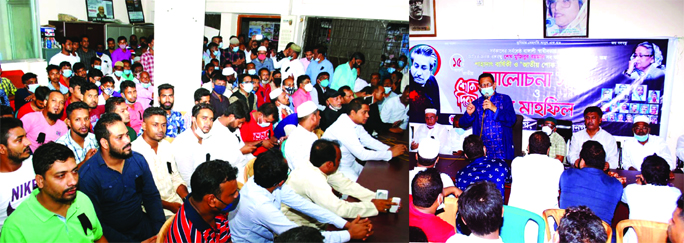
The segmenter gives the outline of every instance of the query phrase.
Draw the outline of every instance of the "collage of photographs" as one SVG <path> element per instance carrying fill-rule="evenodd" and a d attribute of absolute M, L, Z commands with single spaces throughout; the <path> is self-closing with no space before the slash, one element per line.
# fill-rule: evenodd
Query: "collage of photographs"
<path fill-rule="evenodd" d="M 259 242 L 463 242 L 548 243 L 625 242 L 684 243 L 684 126 L 679 126 L 684 117 L 684 85 L 684 0 L 621 1 L 617 0 L 348 0 L 285 1 L 279 0 L 0 0 L 0 243 L 39 242 Z"/>

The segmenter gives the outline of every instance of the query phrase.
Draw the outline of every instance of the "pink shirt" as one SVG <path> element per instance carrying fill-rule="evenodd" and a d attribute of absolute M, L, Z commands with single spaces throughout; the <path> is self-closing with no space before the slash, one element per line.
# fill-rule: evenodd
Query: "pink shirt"
<path fill-rule="evenodd" d="M 143 119 L 143 114 L 144 110 L 143 107 L 139 101 L 134 104 L 134 108 L 128 107 L 128 108 L 130 119 L 129 126 L 137 133 L 138 133 L 142 125 Z"/>
<path fill-rule="evenodd" d="M 27 137 L 31 142 L 30 148 L 34 151 L 41 145 L 47 143 L 51 141 L 55 141 L 59 138 L 67 133 L 68 129 L 65 123 L 61 120 L 57 120 L 54 125 L 49 125 L 47 121 L 42 112 L 34 112 L 24 115 L 21 119 L 24 125 L 24 128 L 27 134 Z M 45 137 L 43 143 L 38 143 L 37 139 L 40 135 L 40 133 L 44 133 Z"/>
<path fill-rule="evenodd" d="M 147 89 L 143 88 L 142 83 L 138 83 L 140 84 L 136 84 L 137 96 L 137 102 L 141 104 L 143 108 L 143 111 L 148 108 L 150 107 L 150 103 L 153 99 L 154 90 L 154 86 L 150 85 Z"/>
<path fill-rule="evenodd" d="M 309 65 L 311 61 L 310 61 L 306 58 L 300 58 L 300 60 L 302 64 L 304 70 L 307 70 L 308 66 Z"/>
<path fill-rule="evenodd" d="M 295 112 L 297 112 L 297 107 L 301 104 L 307 101 L 312 101 L 312 99 L 309 93 L 307 92 L 302 88 L 299 89 L 293 93 L 292 97 L 293 99 L 293 103 L 295 107 Z"/>

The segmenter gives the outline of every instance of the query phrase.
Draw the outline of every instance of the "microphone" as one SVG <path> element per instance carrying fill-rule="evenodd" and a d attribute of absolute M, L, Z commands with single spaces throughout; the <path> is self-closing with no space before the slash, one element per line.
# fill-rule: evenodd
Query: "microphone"
<path fill-rule="evenodd" d="M 207 153 L 206 156 L 206 162 L 209 162 L 211 157 L 210 153 Z"/>
<path fill-rule="evenodd" d="M 37 142 L 41 144 L 43 144 L 45 142 L 46 134 L 42 132 L 40 132 L 37 138 Z"/>

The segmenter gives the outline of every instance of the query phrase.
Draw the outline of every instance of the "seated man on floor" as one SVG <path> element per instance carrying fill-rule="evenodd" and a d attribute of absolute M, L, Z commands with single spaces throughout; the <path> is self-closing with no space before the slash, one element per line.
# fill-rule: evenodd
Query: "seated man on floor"
<path fill-rule="evenodd" d="M 321 138 L 332 140 L 337 140 L 341 142 L 342 160 L 339 170 L 348 178 L 353 181 L 357 180 L 364 166 L 360 164 L 355 160 L 357 159 L 364 161 L 375 160 L 381 160 L 388 161 L 392 158 L 403 154 L 406 150 L 406 146 L 402 144 L 397 144 L 391 147 L 373 138 L 364 130 L 363 125 L 368 119 L 369 105 L 363 103 L 362 99 L 358 98 L 349 103 L 349 109 L 346 114 L 342 114 L 326 131 Z"/>
<path fill-rule="evenodd" d="M 377 216 L 379 212 L 388 213 L 391 206 L 393 205 L 390 199 L 375 199 L 375 192 L 369 190 L 355 183 L 348 180 L 346 184 L 334 184 L 329 180 L 330 176 L 336 172 L 340 164 L 341 154 L 339 146 L 335 141 L 329 141 L 321 138 L 313 143 L 310 154 L 310 165 L 299 165 L 291 174 L 286 183 L 289 186 L 299 195 L 332 212 L 343 218 L 368 217 Z M 309 217 L 303 216 L 301 213 L 286 206 L 284 212 L 285 216 L 292 221 L 300 225 L 305 225 L 315 227 L 321 227 L 321 225 L 316 225 L 317 221 Z M 348 202 L 334 195 L 332 186 L 340 193 L 349 195 L 360 200 L 362 202 Z M 312 101 L 312 108 L 317 110 L 315 105 Z"/>
<path fill-rule="evenodd" d="M 650 120 L 647 116 L 641 115 L 635 117 L 632 129 L 635 137 L 628 138 L 624 141 L 622 151 L 622 166 L 624 169 L 635 170 L 641 170 L 642 163 L 646 157 L 655 154 L 666 161 L 671 171 L 676 168 L 676 161 L 671 154 L 670 150 L 664 140 L 658 136 L 650 134 Z"/>
<path fill-rule="evenodd" d="M 596 141 L 588 141 L 583 144 L 580 154 L 579 168 L 572 168 L 564 171 L 561 176 L 559 185 L 561 190 L 560 199 L 560 208 L 563 209 L 573 206 L 586 205 L 596 213 L 606 223 L 611 224 L 616 207 L 621 198 L 623 191 L 623 187 L 620 181 L 608 175 L 603 172 L 606 164 L 606 153 L 600 143 Z"/>
<path fill-rule="evenodd" d="M 237 169 L 225 161 L 219 160 L 215 160 L 200 164 L 193 173 L 191 178 L 192 184 L 196 185 L 195 190 L 185 198 L 183 204 L 175 216 L 171 225 L 165 237 L 167 242 L 231 242 L 231 237 L 228 222 L 228 213 L 235 210 L 240 200 L 240 195 L 236 181 Z"/>
<path fill-rule="evenodd" d="M 418 148 L 418 152 L 416 154 L 416 158 L 417 162 L 416 167 L 409 171 L 409 182 L 413 181 L 416 174 L 427 169 L 431 168 L 435 168 L 439 160 L 438 153 L 440 146 L 439 142 L 437 140 L 430 138 L 425 138 L 421 144 Z M 445 173 L 439 173 L 442 180 L 444 189 L 442 194 L 446 196 L 453 194 L 455 196 L 461 195 L 462 191 L 454 186 L 453 180 Z M 411 184 L 409 184 L 409 193 L 411 193 Z"/>
<path fill-rule="evenodd" d="M 504 198 L 504 188 L 505 184 L 511 181 L 511 177 L 510 168 L 507 162 L 502 159 L 492 159 L 487 156 L 487 150 L 479 136 L 474 134 L 465 138 L 463 147 L 465 155 L 465 157 L 471 162 L 456 174 L 456 185 L 459 189 L 464 190 L 479 181 L 487 180 L 495 184 L 501 193 L 502 198 Z"/>
<path fill-rule="evenodd" d="M 349 222 L 329 211 L 296 194 L 289 186 L 284 184 L 288 177 L 288 167 L 280 151 L 276 149 L 271 149 L 259 155 L 254 164 L 254 177 L 250 178 L 241 191 L 242 198 L 235 212 L 230 214 L 229 221 L 232 241 L 236 243 L 245 242 L 273 242 L 274 235 L 279 235 L 290 229 L 299 226 L 288 219 L 281 211 L 281 203 L 323 223 L 329 223 L 340 229 L 348 229 L 345 231 L 326 231 L 322 232 L 325 237 L 325 242 L 346 242 L 352 239 L 364 239 L 373 233 L 371 229 L 372 225 L 368 219 L 361 220 L 358 216 L 354 221 Z"/>
<path fill-rule="evenodd" d="M 500 192 L 495 184 L 489 181 L 481 181 L 469 187 L 458 199 L 458 211 L 464 222 L 472 233 L 468 236 L 457 234 L 451 237 L 446 241 L 447 243 L 470 242 L 502 242 L 499 235 L 503 222 L 503 199 L 499 196 Z"/>
<path fill-rule="evenodd" d="M 443 186 L 440 174 L 436 169 L 431 168 L 424 171 L 418 172 L 412 181 L 411 194 L 412 199 L 410 204 L 409 215 L 409 226 L 414 226 L 423 230 L 427 236 L 429 242 L 444 242 L 450 237 L 455 234 L 455 227 L 435 215 L 437 209 L 443 202 Z"/>

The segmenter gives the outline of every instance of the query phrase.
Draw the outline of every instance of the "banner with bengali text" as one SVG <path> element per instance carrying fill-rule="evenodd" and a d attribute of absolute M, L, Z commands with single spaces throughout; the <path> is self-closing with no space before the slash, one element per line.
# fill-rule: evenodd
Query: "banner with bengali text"
<path fill-rule="evenodd" d="M 584 129 L 583 110 L 590 106 L 600 106 L 604 112 L 602 128 L 614 135 L 633 136 L 631 129 L 634 117 L 645 114 L 651 121 L 651 133 L 657 135 L 660 130 L 661 113 L 668 45 L 668 39 L 627 39 L 615 40 L 571 39 L 555 39 L 551 40 L 492 40 L 412 41 L 410 52 L 410 81 L 412 85 L 418 85 L 415 80 L 436 80 L 439 95 L 436 106 L 442 115 L 463 114 L 468 104 L 479 97 L 478 76 L 484 72 L 492 73 L 497 84 L 496 92 L 509 95 L 512 99 L 515 112 L 525 118 L 523 126 L 527 129 L 536 129 L 533 125 L 537 119 L 551 116 L 559 120 L 567 120 L 573 122 L 573 132 Z M 424 72 L 426 65 L 421 65 L 420 60 L 436 60 L 429 65 L 430 78 L 419 77 L 422 66 Z M 421 122 L 421 117 L 410 113 L 412 122 Z M 432 59 L 416 59 L 417 55 L 431 56 Z"/>

